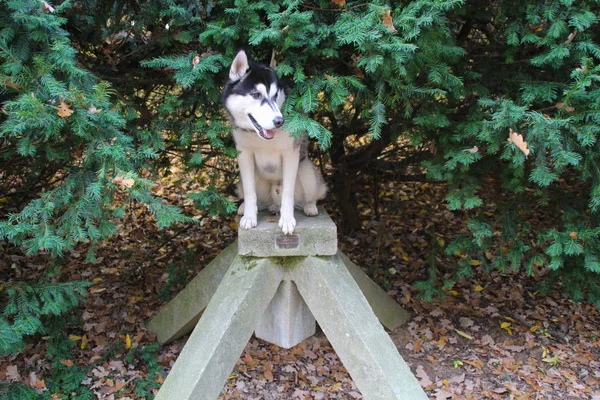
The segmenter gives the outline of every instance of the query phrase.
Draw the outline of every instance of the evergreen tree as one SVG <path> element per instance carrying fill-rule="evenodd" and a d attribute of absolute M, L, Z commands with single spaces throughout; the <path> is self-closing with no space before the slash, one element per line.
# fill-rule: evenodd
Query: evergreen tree
<path fill-rule="evenodd" d="M 346 231 L 360 227 L 354 183 L 357 174 L 378 174 L 398 180 L 428 178 L 448 183 L 448 208 L 466 211 L 470 232 L 447 247 L 446 252 L 469 255 L 457 266 L 454 280 L 472 274 L 470 260 L 492 251 L 495 269 L 524 268 L 530 274 L 543 267 L 551 270 L 571 296 L 600 304 L 600 174 L 598 169 L 600 117 L 600 30 L 597 19 L 600 9 L 598 0 L 512 1 L 311 1 L 183 0 L 115 1 L 75 0 L 58 4 L 39 0 L 9 1 L 0 1 L 0 82 L 2 101 L 0 140 L 0 189 L 3 209 L 15 211 L 0 221 L 0 240 L 22 246 L 30 253 L 45 251 L 56 256 L 84 241 L 92 245 L 112 234 L 125 209 L 115 206 L 116 195 L 146 203 L 161 227 L 186 219 L 178 210 L 150 195 L 151 181 L 140 177 L 141 169 L 158 170 L 168 164 L 168 155 L 177 154 L 189 168 L 215 168 L 216 176 L 201 192 L 187 194 L 200 207 L 227 213 L 236 209 L 228 197 L 234 186 L 234 159 L 230 130 L 219 100 L 230 62 L 239 48 L 244 48 L 256 59 L 268 60 L 275 50 L 278 74 L 289 86 L 285 129 L 293 134 L 308 133 L 333 169 L 332 188 Z M 75 303 L 72 297 L 82 287 L 70 284 L 49 297 L 69 300 L 64 307 L 45 306 L 44 284 L 11 283 L 13 289 L 0 292 L 6 305 L 25 292 L 33 310 L 22 321 L 64 311 Z M 3 350 L 17 349 L 23 335 L 38 332 L 43 324 L 23 322 L 7 308 L 0 323 L 16 332 L 4 338 Z M 426 294 L 433 294 L 440 285 L 433 279 L 419 284 Z M 557 218 L 531 225 L 538 209 Z M 490 185 L 505 195 L 492 200 L 483 195 Z M 493 202 L 496 213 L 483 213 L 483 206 Z"/>
<path fill-rule="evenodd" d="M 0 82 L 3 114 L 0 119 L 0 197 L 7 208 L 26 203 L 21 209 L 0 221 L 0 239 L 22 246 L 30 254 L 43 251 L 55 257 L 83 242 L 91 243 L 88 259 L 94 258 L 94 244 L 113 233 L 116 227 L 115 220 L 124 214 L 123 207 L 113 207 L 117 193 L 147 204 L 160 226 L 187 219 L 177 209 L 152 196 L 149 191 L 154 182 L 140 178 L 138 172 L 147 161 L 156 158 L 156 148 L 162 147 L 162 141 L 136 130 L 126 130 L 128 111 L 110 98 L 115 94 L 109 83 L 100 80 L 81 66 L 76 57 L 77 53 L 64 26 L 67 21 L 63 16 L 70 3 L 55 7 L 43 1 L 28 0 L 24 1 L 1 1 L 0 6 Z M 80 282 L 64 282 L 30 283 L 4 283 L 2 293 L 4 310 L 0 318 L 0 353 L 17 352 L 23 345 L 23 336 L 45 331 L 42 317 L 64 313 L 77 304 L 87 284 Z"/>

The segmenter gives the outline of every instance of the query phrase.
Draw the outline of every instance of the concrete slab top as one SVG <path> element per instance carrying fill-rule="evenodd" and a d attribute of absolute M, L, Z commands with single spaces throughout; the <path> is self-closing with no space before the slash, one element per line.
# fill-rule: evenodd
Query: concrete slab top
<path fill-rule="evenodd" d="M 258 225 L 254 228 L 248 230 L 238 229 L 238 254 L 246 256 L 262 257 L 279 256 L 322 256 L 335 255 L 337 251 L 337 227 L 323 207 L 319 206 L 319 215 L 312 217 L 308 217 L 300 210 L 295 210 L 296 227 L 292 235 L 284 235 L 278 225 L 279 217 L 272 215 L 268 212 L 258 212 Z"/>

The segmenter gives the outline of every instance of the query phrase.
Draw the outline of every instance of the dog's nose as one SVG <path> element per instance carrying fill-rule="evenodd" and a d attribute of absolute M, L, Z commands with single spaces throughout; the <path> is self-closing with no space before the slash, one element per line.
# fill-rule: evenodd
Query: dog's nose
<path fill-rule="evenodd" d="M 281 127 L 284 123 L 284 118 L 282 116 L 278 116 L 274 118 L 273 123 L 277 129 L 278 128 Z"/>

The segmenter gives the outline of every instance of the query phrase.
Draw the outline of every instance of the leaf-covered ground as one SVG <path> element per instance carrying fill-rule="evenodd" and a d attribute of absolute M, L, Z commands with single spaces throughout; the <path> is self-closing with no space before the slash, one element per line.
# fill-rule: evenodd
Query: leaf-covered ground
<path fill-rule="evenodd" d="M 462 216 L 448 211 L 443 202 L 444 186 L 419 183 L 383 183 L 375 189 L 367 182 L 361 182 L 360 199 L 363 230 L 340 239 L 340 248 L 414 316 L 408 323 L 390 333 L 392 339 L 430 397 L 437 399 L 600 399 L 600 315 L 594 307 L 576 303 L 555 294 L 545 298 L 537 292 L 545 271 L 528 278 L 523 272 L 483 273 L 489 259 L 473 260 L 474 276 L 459 282 L 441 298 L 429 302 L 419 299 L 411 284 L 428 278 L 431 265 L 438 265 L 441 279 L 463 255 L 445 256 L 441 249 L 465 228 Z M 69 327 L 72 357 L 59 360 L 62 369 L 81 368 L 86 376 L 81 382 L 100 399 L 140 399 L 155 394 L 184 345 L 186 337 L 162 347 L 157 346 L 154 336 L 146 330 L 146 322 L 199 271 L 236 237 L 235 218 L 212 217 L 198 212 L 181 194 L 199 188 L 198 179 L 172 167 L 171 173 L 156 188 L 156 193 L 196 216 L 197 223 L 159 232 L 145 209 L 132 206 L 117 236 L 99 249 L 97 262 L 85 265 L 85 247 L 69 254 L 55 267 L 55 280 L 85 279 L 94 282 L 81 312 L 82 319 Z M 361 395 L 324 335 L 320 333 L 288 351 L 254 338 L 247 345 L 224 388 L 220 399 L 362 399 Z M 47 355 L 48 337 L 31 339 L 23 354 L 0 360 L 0 381 L 22 382 L 41 392 L 47 390 L 53 368 Z M 44 257 L 23 257 L 14 249 L 5 247 L 0 258 L 0 272 L 6 279 L 35 281 L 47 268 Z M 52 398 L 69 399 L 72 395 L 62 390 Z M 331 211 L 336 207 L 330 200 L 324 205 Z M 379 192 L 378 213 L 373 194 Z"/>

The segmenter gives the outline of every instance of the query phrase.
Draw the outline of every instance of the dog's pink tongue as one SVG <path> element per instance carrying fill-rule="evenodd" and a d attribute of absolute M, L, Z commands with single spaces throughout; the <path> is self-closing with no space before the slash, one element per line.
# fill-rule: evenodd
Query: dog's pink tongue
<path fill-rule="evenodd" d="M 275 136 L 276 130 L 272 129 L 273 130 L 265 129 L 264 128 L 264 133 L 267 138 L 271 139 Z"/>

